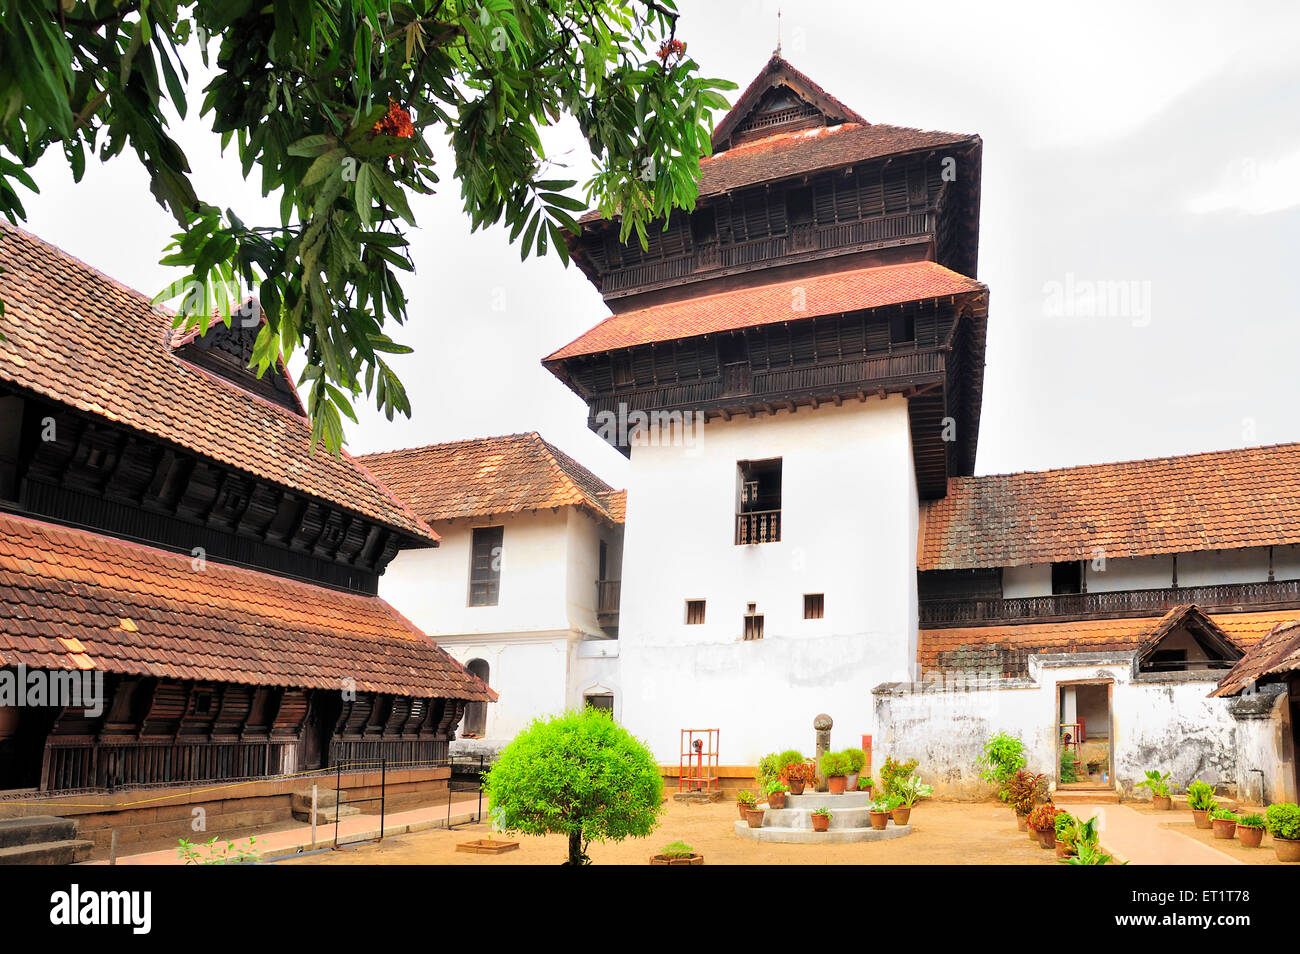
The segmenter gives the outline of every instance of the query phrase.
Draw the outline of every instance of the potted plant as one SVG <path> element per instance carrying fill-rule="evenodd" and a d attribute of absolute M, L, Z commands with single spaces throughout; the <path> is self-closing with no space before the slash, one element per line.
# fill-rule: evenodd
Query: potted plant
<path fill-rule="evenodd" d="M 1055 838 L 1054 845 L 1056 857 L 1062 859 L 1075 853 L 1074 845 L 1076 820 L 1072 814 L 1066 811 L 1059 811 L 1055 818 L 1054 824 L 1055 828 Z"/>
<path fill-rule="evenodd" d="M 1238 816 L 1233 812 L 1223 809 L 1215 809 L 1211 814 L 1211 823 L 1213 830 L 1213 838 L 1218 839 L 1231 839 L 1235 836 L 1238 820 Z"/>
<path fill-rule="evenodd" d="M 851 791 L 856 791 L 858 786 L 858 778 L 866 763 L 866 755 L 863 749 L 848 748 L 841 753 L 848 761 L 848 771 L 846 775 L 846 790 Z"/>
<path fill-rule="evenodd" d="M 756 787 L 759 792 L 768 793 L 768 787 L 772 782 L 780 780 L 785 781 L 783 776 L 784 768 L 791 763 L 801 763 L 805 760 L 803 756 L 798 750 L 787 750 L 779 753 L 770 753 L 762 757 L 758 763 L 755 775 Z"/>
<path fill-rule="evenodd" d="M 812 811 L 812 822 L 814 831 L 821 832 L 827 832 L 832 815 L 830 808 L 821 807 Z"/>
<path fill-rule="evenodd" d="M 701 865 L 705 862 L 703 854 L 696 853 L 691 846 L 681 841 L 674 841 L 664 846 L 659 854 L 651 856 L 650 865 Z"/>
<path fill-rule="evenodd" d="M 846 788 L 848 771 L 850 763 L 846 754 L 842 752 L 827 752 L 822 755 L 818 765 L 822 775 L 827 778 L 829 793 L 834 794 L 843 794 Z"/>
<path fill-rule="evenodd" d="M 1209 829 L 1211 825 L 1209 815 L 1217 806 L 1213 787 L 1204 781 L 1196 780 L 1189 784 L 1187 792 L 1188 803 L 1193 814 L 1196 828 Z"/>
<path fill-rule="evenodd" d="M 873 780 L 868 774 L 859 774 L 857 785 L 857 791 L 864 792 L 870 794 L 873 788 Z"/>
<path fill-rule="evenodd" d="M 891 806 L 888 798 L 878 798 L 870 804 L 868 809 L 871 827 L 876 830 L 886 830 L 891 814 Z"/>
<path fill-rule="evenodd" d="M 1027 824 L 1030 830 L 1034 832 L 1042 848 L 1047 849 L 1054 849 L 1056 840 L 1056 829 L 1055 820 L 1060 810 L 1050 803 L 1037 806 L 1030 814 L 1027 819 Z"/>
<path fill-rule="evenodd" d="M 1047 788 L 1048 780 L 1046 775 L 1021 769 L 1014 772 L 1005 782 L 1007 796 L 1006 800 L 1011 806 L 1015 813 L 1019 830 L 1028 831 L 1026 818 L 1040 802 L 1048 801 Z"/>
<path fill-rule="evenodd" d="M 747 823 L 750 828 L 762 828 L 765 814 L 765 810 L 757 807 L 751 807 L 746 810 L 746 819 Z"/>
<path fill-rule="evenodd" d="M 739 816 L 741 820 L 747 820 L 747 811 L 756 806 L 757 800 L 753 792 L 747 789 L 741 789 L 737 795 L 737 804 L 739 812 Z"/>
<path fill-rule="evenodd" d="M 767 798 L 767 804 L 770 809 L 784 809 L 786 802 L 786 797 L 789 787 L 783 782 L 778 779 L 768 783 L 766 792 Z"/>
<path fill-rule="evenodd" d="M 1094 842 L 1080 842 L 1075 855 L 1063 859 L 1060 863 L 1070 865 L 1109 865 L 1113 860 L 1112 856 L 1103 852 L 1098 844 Z"/>
<path fill-rule="evenodd" d="M 899 825 L 905 825 L 909 823 L 910 811 L 920 799 L 933 795 L 933 788 L 920 780 L 919 776 L 911 775 L 896 784 L 894 796 L 898 799 L 899 803 L 892 813 L 895 823 Z"/>
<path fill-rule="evenodd" d="M 1238 818 L 1236 831 L 1237 837 L 1243 847 L 1254 848 L 1259 847 L 1262 841 L 1266 823 L 1264 816 L 1254 813 L 1249 813 Z"/>
<path fill-rule="evenodd" d="M 1278 860 L 1284 862 L 1300 862 L 1300 806 L 1295 803 L 1277 803 L 1266 808 L 1267 827 L 1274 840 L 1273 844 Z"/>
<path fill-rule="evenodd" d="M 1007 783 L 1015 772 L 1026 766 L 1025 746 L 1021 740 L 1004 732 L 998 732 L 985 741 L 983 752 L 975 764 L 979 767 L 980 777 L 996 786 L 998 796 L 1004 803 L 1009 800 Z"/>
<path fill-rule="evenodd" d="M 805 787 L 814 780 L 815 774 L 813 766 L 806 761 L 798 760 L 787 764 L 782 771 L 780 777 L 789 787 L 790 794 L 797 795 L 803 794 Z"/>
<path fill-rule="evenodd" d="M 1147 788 L 1152 796 L 1152 807 L 1158 810 L 1169 810 L 1173 807 L 1169 789 L 1169 783 L 1170 773 L 1166 771 L 1163 775 L 1156 770 L 1146 770 L 1146 780 L 1136 783 L 1135 788 Z"/>

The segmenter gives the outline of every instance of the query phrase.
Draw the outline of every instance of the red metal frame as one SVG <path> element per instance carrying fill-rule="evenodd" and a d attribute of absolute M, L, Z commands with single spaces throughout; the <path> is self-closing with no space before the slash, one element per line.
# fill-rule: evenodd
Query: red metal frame
<path fill-rule="evenodd" d="M 700 791 L 711 792 L 719 790 L 718 763 L 720 729 L 682 729 L 681 736 L 679 771 L 679 791 Z"/>

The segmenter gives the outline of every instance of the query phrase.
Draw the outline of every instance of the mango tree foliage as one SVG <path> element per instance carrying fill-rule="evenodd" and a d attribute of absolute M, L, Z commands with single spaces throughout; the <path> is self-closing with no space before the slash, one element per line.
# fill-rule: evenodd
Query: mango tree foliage
<path fill-rule="evenodd" d="M 257 0 L 7 0 L 0 15 L 0 211 L 13 223 L 26 215 L 17 187 L 37 189 L 28 171 L 51 148 L 63 151 L 78 181 L 91 154 L 107 162 L 130 146 L 148 171 L 152 193 L 181 226 L 161 262 L 184 269 L 185 277 L 158 296 L 176 309 L 176 325 L 205 329 L 213 316 L 263 321 L 253 361 L 259 373 L 302 348 L 314 440 L 337 452 L 343 441 L 342 417 L 364 391 L 387 416 L 411 413 L 407 394 L 384 356 L 409 351 L 389 334 L 408 317 L 401 273 L 414 270 L 406 231 L 415 225 L 409 195 L 432 193 L 439 181 L 429 143 L 431 133 L 449 136 L 461 198 L 473 230 L 503 223 L 524 258 L 554 251 L 568 264 L 564 233 L 578 230 L 575 215 L 590 206 L 619 219 L 625 240 L 674 208 L 693 208 L 699 159 L 708 154 L 713 110 L 725 107 L 725 81 L 702 78 L 676 34 L 677 14 L 672 0 Z M 233 210 L 208 203 L 194 190 L 187 158 L 168 130 L 168 106 L 183 118 L 193 106 L 266 195 L 279 195 L 279 221 L 247 224 Z M 582 201 L 545 155 L 539 132 L 565 115 L 575 118 L 596 162 Z M 214 76 L 202 90 L 194 89 L 182 54 L 190 46 Z M 247 314 L 247 294 L 256 289 L 256 303 Z"/>

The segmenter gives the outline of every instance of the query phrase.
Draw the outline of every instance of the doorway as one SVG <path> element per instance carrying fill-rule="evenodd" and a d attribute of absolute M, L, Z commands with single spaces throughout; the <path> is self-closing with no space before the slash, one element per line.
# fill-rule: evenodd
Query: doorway
<path fill-rule="evenodd" d="M 1112 681 L 1058 683 L 1058 724 L 1057 741 L 1058 761 L 1057 788 L 1113 788 L 1113 743 L 1111 719 Z"/>
<path fill-rule="evenodd" d="M 481 701 L 472 701 L 466 705 L 460 738 L 483 738 L 485 733 L 487 709 L 485 703 Z M 490 685 L 489 680 L 490 668 L 488 663 L 480 658 L 474 658 L 467 663 L 466 668 L 470 674 L 476 676 L 486 685 Z"/>

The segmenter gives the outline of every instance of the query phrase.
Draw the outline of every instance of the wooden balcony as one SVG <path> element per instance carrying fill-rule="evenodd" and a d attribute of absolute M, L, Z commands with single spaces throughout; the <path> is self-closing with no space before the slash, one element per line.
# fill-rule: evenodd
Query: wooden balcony
<path fill-rule="evenodd" d="M 937 213 L 935 209 L 924 209 L 823 226 L 793 225 L 786 233 L 742 242 L 703 245 L 685 254 L 663 259 L 613 267 L 599 277 L 600 290 L 606 297 L 617 297 L 669 283 L 677 283 L 736 273 L 815 256 L 832 250 L 838 254 L 929 240 L 935 232 Z"/>
<path fill-rule="evenodd" d="M 1234 612 L 1300 608 L 1300 580 L 1281 581 L 1053 595 L 1022 598 L 934 599 L 921 601 L 919 608 L 919 625 L 923 628 L 963 627 L 1011 623 L 1159 616 L 1178 605 L 1192 603 L 1207 612 Z"/>
<path fill-rule="evenodd" d="M 735 545 L 742 545 L 779 542 L 781 537 L 781 510 L 770 510 L 768 511 L 755 511 L 738 514 L 736 520 Z"/>

